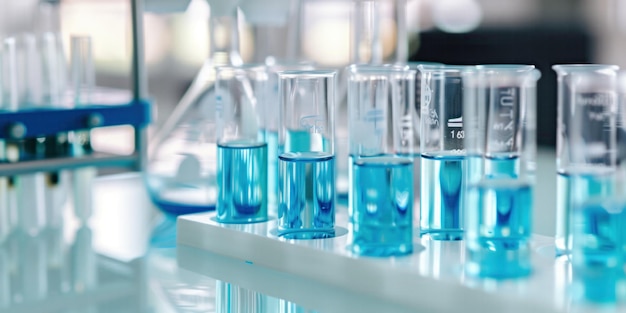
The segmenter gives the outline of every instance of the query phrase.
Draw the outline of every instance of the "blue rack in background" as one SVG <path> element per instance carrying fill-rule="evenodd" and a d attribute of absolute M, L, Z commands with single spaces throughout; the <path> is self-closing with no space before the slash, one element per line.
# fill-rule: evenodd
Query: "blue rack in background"
<path fill-rule="evenodd" d="M 120 167 L 137 171 L 142 170 L 145 163 L 147 143 L 146 127 L 151 121 L 151 103 L 146 96 L 147 87 L 143 59 L 143 24 L 142 20 L 143 0 L 129 0 L 131 5 L 132 35 L 132 89 L 131 96 L 122 101 L 113 90 L 105 91 L 99 90 L 99 99 L 106 99 L 104 101 L 73 108 L 37 108 L 14 111 L 0 111 L 0 139 L 15 139 L 36 138 L 66 132 L 84 130 L 100 127 L 128 125 L 134 127 L 134 151 L 129 155 L 117 155 L 95 151 L 87 156 L 72 156 L 20 161 L 13 163 L 0 163 L 0 176 L 4 176 L 35 172 L 77 168 L 86 166 L 105 167 Z M 106 101 L 107 93 L 111 93 L 113 101 Z"/>

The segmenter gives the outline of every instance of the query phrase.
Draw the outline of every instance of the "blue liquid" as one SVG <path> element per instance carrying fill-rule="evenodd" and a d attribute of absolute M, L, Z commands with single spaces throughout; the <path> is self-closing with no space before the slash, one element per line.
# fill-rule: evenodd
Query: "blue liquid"
<path fill-rule="evenodd" d="M 269 214 L 273 216 L 277 214 L 278 196 L 278 133 L 275 131 L 266 131 L 266 140 L 268 148 L 268 206 Z"/>
<path fill-rule="evenodd" d="M 556 237 L 555 239 L 556 251 L 558 255 L 570 253 L 572 248 L 572 218 L 571 213 L 574 206 L 587 201 L 587 199 L 599 196 L 609 196 L 612 192 L 613 187 L 610 178 L 610 171 L 605 169 L 592 171 L 578 169 L 578 170 L 561 172 L 557 174 L 557 198 Z"/>
<path fill-rule="evenodd" d="M 193 182 L 180 182 L 174 177 L 167 177 L 152 174 L 146 177 L 146 184 L 148 188 L 150 198 L 155 205 L 165 213 L 173 216 L 196 213 L 207 211 L 214 210 L 217 194 L 217 187 L 209 182 L 208 177 L 201 181 Z"/>
<path fill-rule="evenodd" d="M 330 145 L 328 139 L 324 138 L 322 134 L 316 133 L 312 133 L 307 130 L 286 130 L 286 136 L 284 146 L 282 152 L 294 152 L 323 151 L 330 151 Z"/>
<path fill-rule="evenodd" d="M 413 249 L 412 239 L 413 185 L 413 165 L 411 159 L 384 156 L 360 159 L 354 163 L 352 188 L 354 189 L 354 205 L 352 217 L 353 239 L 352 248 L 355 253 L 363 255 L 380 256 L 399 255 L 411 253 Z"/>
<path fill-rule="evenodd" d="M 429 235 L 432 239 L 439 240 L 461 240 L 463 232 L 463 214 L 462 209 L 464 198 L 463 192 L 465 184 L 465 177 L 464 170 L 466 161 L 464 155 L 455 155 L 433 156 L 422 154 L 421 161 L 421 174 L 422 178 L 421 187 L 421 206 L 420 215 L 421 233 Z"/>
<path fill-rule="evenodd" d="M 615 202 L 600 198 L 594 198 L 575 208 L 573 217 L 574 223 L 572 249 L 572 256 L 573 274 L 575 282 L 581 292 L 584 299 L 593 302 L 615 302 L 617 283 L 622 274 L 623 259 L 622 248 L 626 223 L 625 203 Z"/>
<path fill-rule="evenodd" d="M 531 234 L 532 214 L 532 188 L 530 184 L 522 180 L 507 178 L 494 178 L 484 180 L 476 184 L 469 186 L 467 196 L 469 212 L 466 228 L 466 243 L 468 254 L 467 270 L 470 274 L 483 277 L 502 278 L 522 277 L 531 273 L 529 240 Z M 512 164 L 516 159 L 510 159 Z"/>
<path fill-rule="evenodd" d="M 334 236 L 335 206 L 335 191 L 334 184 L 335 172 L 333 155 L 321 152 L 303 152 L 299 153 L 284 153 L 279 156 L 279 192 L 278 225 L 279 234 L 284 237 L 301 239 L 326 238 Z"/>
<path fill-rule="evenodd" d="M 223 144 L 218 144 L 218 173 L 217 177 L 218 187 L 218 198 L 216 208 L 218 221 L 224 223 L 241 223 L 267 221 L 267 143 L 262 143 L 239 141 L 234 141 Z"/>

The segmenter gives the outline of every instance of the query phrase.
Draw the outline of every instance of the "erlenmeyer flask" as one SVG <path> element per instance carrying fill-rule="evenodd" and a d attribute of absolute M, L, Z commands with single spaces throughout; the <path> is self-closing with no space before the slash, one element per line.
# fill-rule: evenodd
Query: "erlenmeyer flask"
<path fill-rule="evenodd" d="M 216 163 L 217 149 L 215 134 L 215 81 L 216 67 L 227 65 L 241 65 L 242 61 L 238 49 L 238 24 L 237 17 L 238 11 L 236 1 L 209 1 L 211 6 L 210 33 L 211 55 L 206 61 L 189 88 L 169 118 L 150 143 L 149 152 L 149 161 L 146 171 L 146 184 L 152 201 L 165 213 L 176 215 L 200 212 L 214 209 L 217 195 L 216 184 Z"/>

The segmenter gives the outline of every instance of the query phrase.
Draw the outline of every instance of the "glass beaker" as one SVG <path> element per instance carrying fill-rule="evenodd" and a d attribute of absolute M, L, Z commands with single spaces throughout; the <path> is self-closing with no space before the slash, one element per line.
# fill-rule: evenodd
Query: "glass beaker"
<path fill-rule="evenodd" d="M 413 191 L 414 129 L 412 121 L 414 114 L 414 83 L 415 71 L 409 70 L 408 66 L 386 66 L 354 65 L 350 67 L 350 74 L 348 84 L 348 100 L 350 135 L 350 174 L 349 209 L 353 237 L 351 244 L 352 251 L 358 254 L 381 256 L 407 254 L 413 252 Z"/>
<path fill-rule="evenodd" d="M 616 81 L 618 67 L 613 65 L 587 64 L 552 66 L 558 76 L 557 167 L 557 206 L 555 246 L 557 254 L 570 254 L 572 247 L 572 212 L 575 207 L 591 199 L 609 196 L 613 192 L 612 176 L 616 169 L 616 114 L 617 110 Z"/>
<path fill-rule="evenodd" d="M 465 88 L 464 115 L 465 147 L 467 151 L 467 179 L 465 236 L 467 259 L 467 272 L 474 276 L 497 278 L 506 278 L 526 276 L 531 272 L 530 253 L 530 242 L 532 218 L 533 191 L 535 178 L 536 138 L 536 84 L 541 74 L 531 65 L 479 65 L 468 80 L 469 88 Z"/>
<path fill-rule="evenodd" d="M 436 240 L 461 240 L 463 236 L 464 202 L 466 155 L 464 144 L 463 110 L 464 90 L 467 86 L 468 72 L 474 71 L 474 67 L 446 65 L 442 67 L 418 66 L 421 73 L 421 152 L 421 202 L 420 217 L 421 235 L 426 234 Z"/>
<path fill-rule="evenodd" d="M 265 221 L 268 217 L 267 206 L 267 183 L 268 157 L 267 144 L 265 138 L 265 103 L 266 87 L 268 76 L 266 69 L 262 66 L 241 66 L 239 67 L 221 67 L 217 69 L 216 86 L 216 96 L 217 175 L 218 195 L 216 207 L 218 221 L 224 223 L 244 223 Z"/>
<path fill-rule="evenodd" d="M 335 157 L 334 153 L 335 83 L 336 71 L 318 70 L 320 71 L 287 71 L 279 73 L 280 111 L 279 146 L 282 150 L 279 154 L 279 190 L 278 229 L 279 235 L 289 238 L 305 239 L 334 237 L 335 207 Z"/>
<path fill-rule="evenodd" d="M 151 140 L 148 151 L 149 162 L 146 169 L 145 182 L 152 201 L 165 213 L 175 215 L 206 211 L 215 209 L 217 194 L 216 176 L 217 170 L 216 164 L 217 150 L 215 139 L 215 84 L 216 67 L 226 65 L 242 65 L 238 44 L 238 24 L 236 2 L 211 1 L 210 33 L 211 55 L 205 62 L 189 88 L 169 117 Z"/>

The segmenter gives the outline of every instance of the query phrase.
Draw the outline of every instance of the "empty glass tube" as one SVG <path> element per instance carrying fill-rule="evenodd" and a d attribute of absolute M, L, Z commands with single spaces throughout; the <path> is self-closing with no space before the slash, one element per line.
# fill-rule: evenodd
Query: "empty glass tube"
<path fill-rule="evenodd" d="M 335 208 L 335 179 L 334 130 L 335 71 L 286 71 L 279 73 L 280 111 L 279 145 L 281 149 L 279 156 L 279 189 L 278 230 L 280 235 L 289 238 L 324 238 L 334 236 Z"/>
<path fill-rule="evenodd" d="M 90 105 L 95 87 L 95 73 L 92 50 L 91 37 L 87 36 L 71 36 L 71 75 L 74 106 L 79 107 Z M 73 171 L 73 193 L 72 191 L 74 211 L 77 218 L 84 223 L 91 217 L 93 208 L 92 198 L 92 190 L 93 182 L 97 175 L 97 169 L 94 167 L 85 167 Z M 70 132 L 71 152 L 71 156 L 80 157 L 88 155 L 92 152 L 89 129 Z"/>
<path fill-rule="evenodd" d="M 263 66 L 242 66 L 238 67 L 221 67 L 217 69 L 216 86 L 217 158 L 217 170 L 218 194 L 216 208 L 218 221 L 225 223 L 241 223 L 265 221 L 268 217 L 267 208 L 267 144 L 265 138 L 264 103 L 268 76 L 266 70 Z"/>
<path fill-rule="evenodd" d="M 412 121 L 414 114 L 414 81 L 415 73 L 406 66 L 382 66 L 354 65 L 349 67 L 350 73 L 348 85 L 348 102 L 350 133 L 350 172 L 349 209 L 353 237 L 351 245 L 353 251 L 358 254 L 379 256 L 396 255 L 411 253 L 413 249 L 413 191 L 414 129 Z"/>
<path fill-rule="evenodd" d="M 557 72 L 558 78 L 557 168 L 557 201 L 556 236 L 555 241 L 557 254 L 570 254 L 572 247 L 572 212 L 574 208 L 594 199 L 609 196 L 612 192 L 612 176 L 616 169 L 616 88 L 617 66 L 609 65 L 590 64 L 586 65 L 556 65 L 552 68 Z"/>
<path fill-rule="evenodd" d="M 421 74 L 421 176 L 421 197 L 420 220 L 421 232 L 436 240 L 459 240 L 463 238 L 464 201 L 466 154 L 464 143 L 463 104 L 464 100 L 464 90 L 467 86 L 467 73 L 474 71 L 474 67 L 466 66 L 431 66 L 423 65 L 418 67 Z"/>
<path fill-rule="evenodd" d="M 465 144 L 467 151 L 467 161 L 466 174 L 467 179 L 465 236 L 467 259 L 467 272 L 475 276 L 498 278 L 518 277 L 527 275 L 531 272 L 530 255 L 530 243 L 536 147 L 535 135 L 536 131 L 536 83 L 541 74 L 531 65 L 478 65 L 476 73 L 471 74 L 468 80 L 469 88 L 465 88 L 464 118 Z"/>

